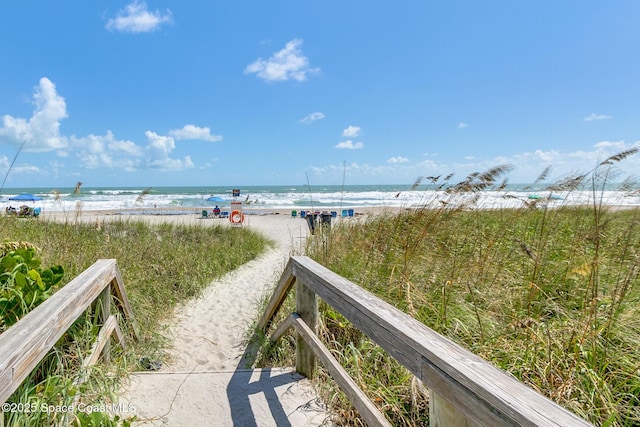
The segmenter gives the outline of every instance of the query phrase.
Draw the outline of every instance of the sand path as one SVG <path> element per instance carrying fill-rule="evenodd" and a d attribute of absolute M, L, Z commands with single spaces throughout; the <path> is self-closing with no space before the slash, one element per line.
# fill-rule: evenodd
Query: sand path
<path fill-rule="evenodd" d="M 244 226 L 260 232 L 275 242 L 275 246 L 267 250 L 264 254 L 213 282 L 201 296 L 178 309 L 166 334 L 172 341 L 171 362 L 156 372 L 132 373 L 120 397 L 120 403 L 125 409 L 124 417 L 135 413 L 139 420 L 133 425 L 176 426 L 311 426 L 330 425 L 329 416 L 310 381 L 293 372 L 291 368 L 251 370 L 243 359 L 251 326 L 258 318 L 260 301 L 268 295 L 280 276 L 289 257 L 302 252 L 308 233 L 306 221 L 282 215 L 247 215 Z M 163 219 L 183 222 L 206 221 L 212 224 L 224 220 L 214 219 L 199 220 L 192 216 L 181 219 Z"/>
<path fill-rule="evenodd" d="M 201 297 L 179 309 L 173 320 L 168 336 L 172 338 L 172 364 L 162 369 L 177 371 L 219 370 L 236 369 L 246 347 L 246 334 L 258 314 L 260 300 L 270 291 L 282 272 L 289 256 L 302 253 L 304 243 L 309 229 L 303 220 L 274 215 L 255 216 L 247 215 L 244 226 L 263 234 L 275 242 L 276 246 L 257 258 L 247 263 L 211 284 Z M 221 222 L 226 220 L 209 219 L 204 221 Z"/>

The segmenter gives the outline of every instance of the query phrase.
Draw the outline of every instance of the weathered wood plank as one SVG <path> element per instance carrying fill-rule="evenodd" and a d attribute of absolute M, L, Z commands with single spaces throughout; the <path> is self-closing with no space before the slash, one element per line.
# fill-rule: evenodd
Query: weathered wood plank
<path fill-rule="evenodd" d="M 456 409 L 457 414 L 456 419 L 460 418 L 464 418 L 475 424 L 485 426 L 508 426 L 515 425 L 506 418 L 501 413 L 495 412 L 489 404 L 480 397 L 471 392 L 425 359 L 421 379 L 426 386 L 429 387 L 431 393 L 437 395 L 439 398 L 434 399 L 437 406 L 440 402 L 437 400 L 444 400 Z M 432 409 L 431 406 L 433 403 L 430 398 L 430 413 Z M 515 424 L 516 425 L 528 425 L 526 424 Z"/>
<path fill-rule="evenodd" d="M 126 344 L 117 320 L 116 316 L 110 315 L 104 323 L 98 334 L 96 341 L 93 344 L 88 357 L 83 360 L 82 366 L 79 375 L 74 382 L 76 386 L 85 382 L 89 376 L 89 372 L 90 367 L 96 364 L 105 347 L 113 336 L 117 343 L 126 349 Z M 77 406 L 81 397 L 80 393 L 75 393 L 73 401 L 73 406 Z M 69 415 L 67 412 L 64 417 L 64 422 L 60 425 L 65 425 L 69 424 Z"/>
<path fill-rule="evenodd" d="M 302 282 L 298 281 L 296 291 L 297 313 L 313 333 L 317 334 L 318 316 L 318 297 L 306 286 Z M 314 353 L 303 337 L 298 334 L 296 341 L 296 371 L 308 378 L 313 378 L 315 374 L 316 361 Z"/>
<path fill-rule="evenodd" d="M 98 300 L 99 304 L 98 318 L 98 322 L 104 327 L 107 321 L 111 315 L 111 284 L 108 284 L 102 292 Z M 110 363 L 110 341 L 106 340 L 102 346 L 101 354 L 106 364 Z"/>
<path fill-rule="evenodd" d="M 111 315 L 103 325 L 99 332 L 96 340 L 91 348 L 89 356 L 83 360 L 82 366 L 85 367 L 95 365 L 98 361 L 104 348 L 107 346 L 111 338 L 114 338 L 116 342 L 126 349 L 126 342 L 124 341 L 124 337 L 118 324 L 116 316 Z"/>
<path fill-rule="evenodd" d="M 429 423 L 430 427 L 477 427 L 472 422 L 462 416 L 453 405 L 432 391 L 429 392 Z"/>
<path fill-rule="evenodd" d="M 285 318 L 280 324 L 269 338 L 269 342 L 273 343 L 277 342 L 287 330 L 293 326 L 294 318 L 291 314 Z"/>
<path fill-rule="evenodd" d="M 264 332 L 266 332 L 272 320 L 277 314 L 280 308 L 284 302 L 287 296 L 289 291 L 297 279 L 291 274 L 292 270 L 292 260 L 290 259 L 286 266 L 267 306 L 261 318 L 258 323 L 257 327 Z"/>
<path fill-rule="evenodd" d="M 114 277 L 111 284 L 112 292 L 115 297 L 117 302 L 132 328 L 133 335 L 135 340 L 139 340 L 139 332 L 134 313 L 129 301 L 119 267 L 115 263 L 114 273 Z"/>
<path fill-rule="evenodd" d="M 289 328 L 293 327 L 299 335 L 303 338 L 314 353 L 350 401 L 369 425 L 390 426 L 385 417 L 380 413 L 376 407 L 324 345 L 317 336 L 306 324 L 297 313 L 292 313 L 278 326 L 268 340 L 274 343 L 279 340 L 282 336 Z"/>
<path fill-rule="evenodd" d="M 0 335 L 0 402 L 4 402 L 8 398 L 71 325 L 93 302 L 113 279 L 116 261 L 112 259 L 99 260 L 54 294 L 37 308 L 26 315 L 17 323 Z"/>
<path fill-rule="evenodd" d="M 478 405 L 459 408 L 467 418 L 473 420 L 478 417 L 472 412 L 485 405 L 492 421 L 500 421 L 500 425 L 561 425 L 586 426 L 590 424 L 490 364 L 363 289 L 306 257 L 296 256 L 291 259 L 292 273 L 315 293 L 350 321 L 426 384 L 447 400 L 461 390 L 478 401 Z M 441 373 L 441 377 L 432 377 L 436 372 Z"/>
<path fill-rule="evenodd" d="M 327 369 L 332 377 L 336 382 L 365 421 L 369 427 L 378 426 L 392 427 L 388 421 L 344 369 L 325 346 L 315 333 L 297 313 L 293 313 L 290 317 L 293 321 L 291 322 L 297 333 L 301 336 L 321 362 Z"/>
<path fill-rule="evenodd" d="M 96 364 L 97 363 L 104 348 L 109 342 L 111 338 L 114 338 L 116 342 L 124 348 L 126 348 L 126 343 L 118 323 L 116 316 L 110 315 L 100 330 L 96 340 L 93 344 L 89 354 L 83 361 L 81 372 L 77 379 L 74 381 L 74 385 L 82 384 L 86 381 L 89 372 L 88 368 Z M 80 395 L 76 394 L 74 398 L 74 405 L 79 401 Z"/>

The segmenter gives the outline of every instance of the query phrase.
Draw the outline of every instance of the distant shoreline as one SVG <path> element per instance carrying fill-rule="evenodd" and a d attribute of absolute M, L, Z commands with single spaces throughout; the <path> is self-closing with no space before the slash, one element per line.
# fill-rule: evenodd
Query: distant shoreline
<path fill-rule="evenodd" d="M 207 211 L 208 215 L 212 215 L 214 209 L 210 206 L 194 207 L 175 206 L 177 207 L 164 207 L 119 208 L 94 210 L 80 210 L 78 214 L 73 210 L 42 210 L 41 217 L 58 219 L 62 218 L 89 217 L 143 217 L 147 216 L 156 217 L 179 217 L 192 216 L 201 217 L 203 211 Z M 301 212 L 330 213 L 335 211 L 335 216 L 340 217 L 344 216 L 340 209 L 325 209 L 312 211 L 308 209 L 257 208 L 243 207 L 243 214 L 248 215 L 255 215 L 264 216 L 268 215 L 291 216 L 294 210 L 299 217 Z M 352 211 L 354 216 L 386 214 L 391 214 L 406 211 L 413 211 L 420 208 L 406 208 L 383 206 L 374 206 L 376 207 L 343 208 L 342 211 Z M 616 205 L 606 205 L 603 207 L 614 211 L 638 208 L 640 206 Z M 504 207 L 482 208 L 480 210 L 505 209 L 511 209 Z M 227 206 L 220 208 L 224 211 L 232 210 Z M 585 208 L 592 205 L 584 205 Z"/>
<path fill-rule="evenodd" d="M 87 188 L 80 194 L 57 194 L 34 191 L 28 193 L 43 200 L 36 202 L 26 202 L 27 206 L 41 207 L 44 212 L 60 211 L 71 214 L 77 211 L 88 212 L 117 212 L 130 215 L 148 214 L 153 215 L 167 215 L 188 214 L 203 209 L 213 209 L 216 203 L 221 209 L 230 210 L 230 203 L 241 202 L 246 213 L 260 212 L 267 213 L 278 212 L 282 214 L 297 210 L 314 211 L 333 210 L 341 213 L 342 209 L 350 209 L 362 213 L 379 208 L 393 210 L 404 209 L 439 208 L 445 205 L 450 207 L 457 206 L 482 209 L 501 208 L 519 208 L 531 203 L 532 195 L 540 203 L 547 203 L 549 207 L 603 203 L 610 206 L 640 206 L 640 193 L 607 190 L 595 196 L 592 190 L 549 194 L 539 188 L 537 193 L 516 187 L 512 189 L 459 193 L 425 188 L 404 190 L 388 186 L 349 186 L 341 187 L 331 186 L 317 187 L 313 189 L 273 187 L 264 186 L 243 190 L 238 198 L 230 197 L 227 189 L 222 187 L 205 188 L 197 187 L 154 188 L 150 193 L 129 189 L 117 188 L 94 190 Z M 6 205 L 15 206 L 16 202 L 7 200 L 14 195 L 5 193 L 0 199 Z"/>
<path fill-rule="evenodd" d="M 111 219 L 131 217 L 136 218 L 154 218 L 158 220 L 165 218 L 202 218 L 202 211 L 207 211 L 209 219 L 226 221 L 224 219 L 212 218 L 213 207 L 156 207 L 111 209 L 68 211 L 53 211 L 43 210 L 41 214 L 42 219 L 65 220 L 73 220 L 77 218 L 85 221 L 95 219 Z M 243 207 L 243 213 L 248 216 L 269 216 L 292 217 L 292 211 L 296 211 L 296 216 L 300 217 L 302 211 L 311 212 L 310 210 L 284 209 L 256 209 Z M 399 212 L 406 209 L 391 207 L 362 207 L 364 208 L 342 209 L 346 211 L 352 211 L 353 216 L 374 215 Z M 345 216 L 338 209 L 314 210 L 314 213 L 335 212 L 335 217 L 339 218 Z M 229 207 L 224 207 L 222 211 L 230 211 Z"/>

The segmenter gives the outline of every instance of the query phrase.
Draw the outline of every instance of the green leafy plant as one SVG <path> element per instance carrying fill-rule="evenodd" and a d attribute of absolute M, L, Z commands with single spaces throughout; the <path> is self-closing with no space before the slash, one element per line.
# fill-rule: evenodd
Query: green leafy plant
<path fill-rule="evenodd" d="M 38 248 L 26 242 L 4 242 L 0 246 L 0 332 L 4 330 L 15 323 L 23 316 L 48 298 L 52 293 L 52 288 L 61 281 L 64 273 L 63 267 L 59 265 L 44 269 L 40 267 L 41 262 L 37 254 Z"/>
<path fill-rule="evenodd" d="M 123 418 L 118 415 L 111 417 L 108 413 L 102 412 L 77 412 L 75 415 L 75 419 L 72 424 L 73 426 L 84 427 L 128 427 L 132 425 L 132 421 L 135 421 L 135 417 L 129 418 Z"/>

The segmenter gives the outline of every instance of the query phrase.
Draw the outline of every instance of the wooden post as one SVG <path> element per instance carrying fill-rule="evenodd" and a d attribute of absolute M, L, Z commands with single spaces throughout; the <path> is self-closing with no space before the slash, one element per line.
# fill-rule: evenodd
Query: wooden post
<path fill-rule="evenodd" d="M 431 390 L 429 390 L 429 423 L 430 427 L 475 427 L 475 425 L 464 417 L 460 412 L 456 411 L 455 407 L 439 396 Z"/>
<path fill-rule="evenodd" d="M 297 312 L 300 317 L 315 334 L 317 334 L 318 316 L 318 302 L 316 294 L 300 281 L 297 281 L 296 292 Z M 316 364 L 316 359 L 312 350 L 304 340 L 300 334 L 297 334 L 296 341 L 296 371 L 308 378 L 313 378 Z"/>
<path fill-rule="evenodd" d="M 99 297 L 97 311 L 98 309 L 98 318 L 97 320 L 100 327 L 104 327 L 105 324 L 110 315 L 111 307 L 111 283 L 106 286 L 106 287 Z M 110 339 L 107 339 L 101 354 L 103 361 L 106 365 L 110 363 Z"/>

